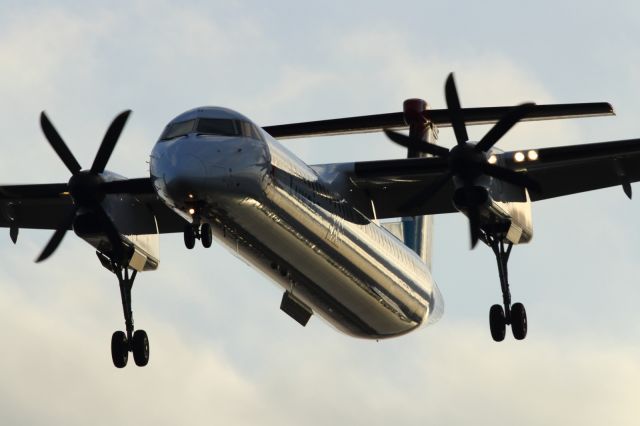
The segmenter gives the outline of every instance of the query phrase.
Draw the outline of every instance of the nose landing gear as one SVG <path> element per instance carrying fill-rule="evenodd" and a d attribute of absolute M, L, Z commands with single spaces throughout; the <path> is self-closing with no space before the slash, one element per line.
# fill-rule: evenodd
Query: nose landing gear
<path fill-rule="evenodd" d="M 503 240 L 495 236 L 487 235 L 486 240 L 488 244 L 492 249 L 496 257 L 503 299 L 503 306 L 496 304 L 491 307 L 489 316 L 490 322 L 490 327 L 492 338 L 497 342 L 504 340 L 506 333 L 506 325 L 510 325 L 512 330 L 513 335 L 516 340 L 523 340 L 527 334 L 527 318 L 526 311 L 523 304 L 519 303 L 511 304 L 511 297 L 508 280 L 508 270 L 507 265 L 512 247 L 512 243 L 505 244 Z"/>
<path fill-rule="evenodd" d="M 209 248 L 212 243 L 212 231 L 210 223 L 204 223 L 200 226 L 196 221 L 192 224 L 185 225 L 184 232 L 184 242 L 187 249 L 192 249 L 195 247 L 195 243 L 196 239 L 200 239 L 202 244 L 204 248 Z"/>

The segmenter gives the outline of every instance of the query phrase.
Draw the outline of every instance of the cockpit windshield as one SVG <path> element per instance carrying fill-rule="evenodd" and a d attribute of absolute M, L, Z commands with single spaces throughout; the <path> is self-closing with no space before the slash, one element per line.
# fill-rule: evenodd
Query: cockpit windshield
<path fill-rule="evenodd" d="M 235 120 L 216 118 L 202 118 L 198 120 L 196 132 L 200 134 L 229 136 L 239 136 L 241 135 L 237 125 L 237 121 Z"/>
<path fill-rule="evenodd" d="M 245 137 L 259 140 L 263 140 L 262 134 L 256 126 L 249 122 L 240 120 L 221 118 L 201 118 L 191 120 L 173 123 L 167 126 L 160 139 L 166 140 L 184 136 L 190 133 L 195 133 L 204 135 L 235 136 Z"/>

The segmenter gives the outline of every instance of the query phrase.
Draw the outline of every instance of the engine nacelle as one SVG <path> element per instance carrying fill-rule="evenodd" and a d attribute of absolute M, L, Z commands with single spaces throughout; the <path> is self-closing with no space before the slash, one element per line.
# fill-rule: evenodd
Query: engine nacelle
<path fill-rule="evenodd" d="M 455 190 L 453 197 L 453 203 L 458 210 L 466 210 L 471 206 L 476 206 L 481 209 L 489 206 L 491 201 L 490 199 L 488 190 L 484 187 L 480 186 L 472 186 L 468 187 L 462 187 Z"/>
<path fill-rule="evenodd" d="M 159 236 L 156 218 L 146 204 L 131 195 L 123 194 L 119 195 L 108 195 L 102 203 L 105 210 L 118 231 L 126 250 L 125 258 L 129 267 L 137 271 L 144 271 L 155 270 L 159 265 Z M 73 224 L 73 228 L 75 233 L 94 247 L 100 253 L 107 256 L 113 251 L 111 244 L 105 233 L 106 226 L 105 221 L 109 219 L 97 212 L 87 210 L 78 212 Z"/>
<path fill-rule="evenodd" d="M 514 244 L 521 244 L 530 242 L 533 236 L 533 229 L 531 211 L 531 204 L 527 192 L 524 191 L 522 202 L 506 202 L 496 201 L 484 186 L 472 186 L 468 188 L 459 188 L 454 192 L 453 201 L 456 208 L 461 211 L 467 211 L 470 206 L 475 206 L 479 209 L 481 228 L 488 232 Z"/>

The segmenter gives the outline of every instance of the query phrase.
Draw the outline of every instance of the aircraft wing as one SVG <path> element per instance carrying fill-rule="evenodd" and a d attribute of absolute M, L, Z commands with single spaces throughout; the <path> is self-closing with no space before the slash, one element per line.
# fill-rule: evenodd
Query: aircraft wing
<path fill-rule="evenodd" d="M 358 133 L 378 132 L 384 129 L 399 130 L 408 128 L 403 111 L 390 113 L 332 119 L 268 126 L 262 128 L 274 138 L 281 139 L 353 134 Z M 607 102 L 557 104 L 535 105 L 520 121 L 532 121 L 614 115 L 613 107 Z M 493 124 L 516 107 L 510 106 L 493 107 L 461 108 L 467 125 Z M 439 127 L 451 126 L 451 115 L 449 109 L 426 109 L 423 114 L 425 120 Z"/>
<path fill-rule="evenodd" d="M 537 192 L 530 191 L 530 197 L 532 201 L 536 201 L 614 186 L 628 184 L 640 180 L 640 139 L 617 141 L 538 149 L 533 151 L 537 153 L 537 161 L 527 161 L 526 153 L 530 150 L 521 151 L 525 156 L 525 161 L 516 163 L 515 158 L 517 151 L 502 154 L 505 164 L 512 169 L 525 172 L 540 185 L 541 190 Z"/>
<path fill-rule="evenodd" d="M 375 208 L 375 215 L 378 219 L 408 216 L 457 212 L 451 201 L 454 188 L 452 181 L 448 183 L 422 206 L 405 207 L 405 205 L 419 192 L 448 172 L 447 160 L 436 158 L 414 158 L 407 159 L 357 162 L 353 164 L 353 170 L 349 177 L 353 183 L 365 193 L 372 201 Z"/>
<path fill-rule="evenodd" d="M 73 201 L 67 191 L 67 183 L 55 183 L 53 184 L 36 184 L 0 186 L 0 227 L 7 227 L 41 229 L 55 229 L 62 223 L 66 221 L 73 206 Z M 111 186 L 115 188 L 122 188 L 122 193 L 129 193 L 133 195 L 140 201 L 140 205 L 146 206 L 156 217 L 160 233 L 183 232 L 185 221 L 165 205 L 154 192 L 149 178 L 140 178 L 138 179 L 127 179 L 110 182 Z"/>
<path fill-rule="evenodd" d="M 531 201 L 536 201 L 619 185 L 629 187 L 630 183 L 640 181 L 640 139 L 617 141 L 507 152 L 498 154 L 500 165 L 526 174 L 540 185 L 540 191 L 529 191 Z M 446 174 L 448 170 L 446 160 L 435 158 L 416 158 L 409 159 L 355 162 L 348 176 L 354 184 L 372 199 L 376 210 L 376 217 L 380 219 L 393 217 L 448 213 L 456 211 L 451 201 L 454 188 L 451 180 L 422 205 L 405 206 L 416 194 Z M 536 153 L 532 156 L 535 160 L 529 160 L 529 151 Z"/>

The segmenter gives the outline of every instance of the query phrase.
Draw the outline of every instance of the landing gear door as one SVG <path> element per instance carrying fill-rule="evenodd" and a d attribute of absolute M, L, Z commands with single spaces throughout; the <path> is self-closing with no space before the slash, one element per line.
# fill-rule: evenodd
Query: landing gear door
<path fill-rule="evenodd" d="M 103 204 L 119 232 L 124 238 L 125 242 L 134 249 L 128 266 L 137 271 L 156 270 L 159 264 L 159 232 L 156 218 L 147 204 L 130 195 L 116 195 L 107 197 Z"/>

